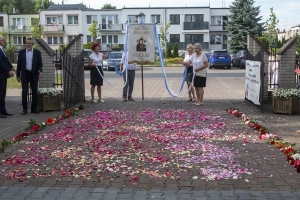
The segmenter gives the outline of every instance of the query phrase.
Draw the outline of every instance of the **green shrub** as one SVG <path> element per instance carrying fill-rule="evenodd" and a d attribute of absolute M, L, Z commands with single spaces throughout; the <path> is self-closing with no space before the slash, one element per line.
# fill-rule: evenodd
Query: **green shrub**
<path fill-rule="evenodd" d="M 178 49 L 178 45 L 179 44 L 175 43 L 173 49 L 173 56 L 174 58 L 179 57 Z"/>
<path fill-rule="evenodd" d="M 171 64 L 173 64 L 177 62 L 181 62 L 184 60 L 180 57 L 175 57 L 177 58 L 170 58 L 166 59 L 166 63 Z"/>
<path fill-rule="evenodd" d="M 167 47 L 166 58 L 172 58 L 172 56 L 170 44 L 168 44 Z"/>
<path fill-rule="evenodd" d="M 85 44 L 84 45 L 84 49 L 91 49 L 92 48 L 93 42 L 89 42 Z"/>

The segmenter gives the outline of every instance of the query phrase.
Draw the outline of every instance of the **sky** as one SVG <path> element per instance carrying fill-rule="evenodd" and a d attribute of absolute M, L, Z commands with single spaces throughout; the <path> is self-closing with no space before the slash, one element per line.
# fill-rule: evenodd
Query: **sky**
<path fill-rule="evenodd" d="M 100 9 L 104 4 L 108 3 L 114 6 L 118 9 L 125 7 L 161 7 L 198 7 L 209 6 L 209 3 L 212 8 L 229 7 L 234 0 L 194 0 L 190 1 L 176 0 L 141 0 L 143 1 L 134 0 L 114 1 L 112 4 L 110 1 L 106 1 L 94 0 L 52 0 L 55 3 L 60 3 L 61 5 L 62 1 L 66 4 L 71 4 L 84 3 L 88 7 L 96 9 Z M 254 6 L 260 6 L 260 13 L 262 17 L 262 22 L 264 22 L 269 18 L 270 12 L 270 8 L 273 7 L 274 12 L 276 16 L 279 21 L 278 28 L 282 31 L 283 29 L 288 30 L 293 26 L 300 25 L 300 0 L 255 0 Z"/>

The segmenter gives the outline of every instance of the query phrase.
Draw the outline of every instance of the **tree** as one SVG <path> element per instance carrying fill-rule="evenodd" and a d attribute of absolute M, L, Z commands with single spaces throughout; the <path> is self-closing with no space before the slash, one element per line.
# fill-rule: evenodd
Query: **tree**
<path fill-rule="evenodd" d="M 13 5 L 11 1 L 12 0 L 1 0 L 0 3 L 0 8 L 2 12 L 11 13 L 12 13 L 14 5 L 13 7 Z"/>
<path fill-rule="evenodd" d="M 103 9 L 116 9 L 116 6 L 112 6 L 111 4 L 105 4 L 100 8 Z"/>
<path fill-rule="evenodd" d="M 163 26 L 160 27 L 160 35 L 161 41 L 160 39 L 162 48 L 164 50 L 168 41 L 167 37 L 169 26 L 170 28 L 171 22 L 170 20 L 166 25 L 165 27 Z"/>
<path fill-rule="evenodd" d="M 167 46 L 166 58 L 172 58 L 171 48 L 169 42 Z"/>
<path fill-rule="evenodd" d="M 17 11 L 18 9 L 20 13 L 26 13 L 30 14 L 31 13 L 35 13 L 35 7 L 36 1 L 34 0 L 12 0 L 12 4 Z"/>
<path fill-rule="evenodd" d="M 263 44 L 267 51 L 268 49 L 269 51 L 269 45 L 270 47 L 269 42 L 267 38 L 263 36 L 260 36 L 256 38 Z"/>
<path fill-rule="evenodd" d="M 34 10 L 37 14 L 39 11 L 39 10 L 46 9 L 51 5 L 52 5 L 56 4 L 51 0 L 36 0 L 35 3 Z"/>
<path fill-rule="evenodd" d="M 99 32 L 99 28 L 97 28 L 97 26 L 98 22 L 96 21 L 94 21 L 91 26 L 90 26 L 88 30 L 91 34 L 91 38 L 94 38 L 92 39 L 96 38 L 97 34 L 98 30 Z"/>
<path fill-rule="evenodd" d="M 264 36 L 268 39 L 269 43 L 269 44 L 276 43 L 275 45 L 277 46 L 278 42 L 278 39 L 277 32 L 276 28 L 279 22 L 279 21 L 276 16 L 274 12 L 273 11 L 273 7 L 271 7 L 270 10 L 270 14 L 268 20 L 266 21 L 264 25 L 265 31 L 263 32 L 263 36 Z"/>
<path fill-rule="evenodd" d="M 228 42 L 233 53 L 235 53 L 240 50 L 243 50 L 247 48 L 247 37 L 248 33 L 252 33 L 255 36 L 261 36 L 263 29 L 263 23 L 259 23 L 263 17 L 258 15 L 260 15 L 260 6 L 254 8 L 254 0 L 234 0 L 230 6 L 229 5 L 230 11 L 229 20 L 224 22 L 228 25 L 226 28 L 231 38 Z"/>
<path fill-rule="evenodd" d="M 39 20 L 38 18 L 34 18 L 33 21 L 33 28 L 31 32 L 32 33 L 32 37 L 35 39 L 40 39 L 42 37 L 43 33 L 43 27 L 41 26 L 39 26 Z"/>
<path fill-rule="evenodd" d="M 3 38 L 5 42 L 6 41 L 4 44 L 3 48 L 7 55 L 10 61 L 14 60 L 13 59 L 13 52 L 15 52 L 17 48 L 16 47 L 16 46 L 11 44 L 11 42 L 7 42 L 9 37 L 8 33 L 4 30 L 4 27 L 0 33 L 0 34 Z"/>
<path fill-rule="evenodd" d="M 176 42 L 173 47 L 173 56 L 174 58 L 179 57 L 178 49 L 178 45 L 177 42 Z"/>

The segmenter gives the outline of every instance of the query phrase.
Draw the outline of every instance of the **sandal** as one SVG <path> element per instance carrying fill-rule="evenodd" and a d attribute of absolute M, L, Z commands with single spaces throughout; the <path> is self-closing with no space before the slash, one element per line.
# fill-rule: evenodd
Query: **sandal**
<path fill-rule="evenodd" d="M 192 101 L 192 97 L 188 97 L 190 98 L 187 100 L 187 102 Z"/>

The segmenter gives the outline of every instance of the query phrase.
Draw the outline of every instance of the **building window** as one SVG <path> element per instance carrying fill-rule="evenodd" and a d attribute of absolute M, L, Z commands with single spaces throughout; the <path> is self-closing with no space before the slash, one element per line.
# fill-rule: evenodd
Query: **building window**
<path fill-rule="evenodd" d="M 26 41 L 25 43 L 26 37 L 13 37 L 14 44 L 17 45 L 22 45 L 26 43 Z"/>
<path fill-rule="evenodd" d="M 62 38 L 54 37 L 47 37 L 47 40 L 48 44 L 58 44 L 58 39 L 62 40 L 60 39 Z"/>
<path fill-rule="evenodd" d="M 219 34 L 212 34 L 210 37 L 210 44 L 221 44 L 221 35 Z"/>
<path fill-rule="evenodd" d="M 68 15 L 68 24 L 73 24 L 76 25 L 74 24 L 78 25 L 78 16 L 74 16 L 70 15 L 69 17 Z"/>
<path fill-rule="evenodd" d="M 112 37 L 115 37 L 113 38 L 114 42 L 114 43 L 118 43 L 118 36 L 116 35 Z"/>
<path fill-rule="evenodd" d="M 59 37 L 59 42 L 60 44 L 64 44 L 64 42 L 63 37 Z"/>
<path fill-rule="evenodd" d="M 180 34 L 170 34 L 170 42 L 180 42 Z"/>
<path fill-rule="evenodd" d="M 13 23 L 13 27 L 18 27 L 16 28 L 22 29 L 23 27 L 24 25 L 25 27 L 25 18 L 12 18 L 13 22 L 12 25 Z"/>
<path fill-rule="evenodd" d="M 87 43 L 93 41 L 91 39 L 91 35 L 87 35 L 86 37 L 87 39 Z"/>
<path fill-rule="evenodd" d="M 87 24 L 92 24 L 92 23 L 97 21 L 97 15 L 88 15 L 86 16 L 87 18 Z"/>
<path fill-rule="evenodd" d="M 203 34 L 186 34 L 185 37 L 185 42 L 194 43 L 192 44 L 196 43 L 200 43 L 203 42 Z"/>
<path fill-rule="evenodd" d="M 174 15 L 170 15 L 170 18 L 171 24 L 180 24 L 180 15 L 178 14 Z"/>
<path fill-rule="evenodd" d="M 155 23 L 160 24 L 161 22 L 161 20 L 160 15 L 151 15 L 151 23 Z"/>
<path fill-rule="evenodd" d="M 68 36 L 68 43 L 70 43 L 75 37 L 76 36 Z"/>
<path fill-rule="evenodd" d="M 131 23 L 138 23 L 138 17 L 135 15 L 128 15 L 128 22 Z"/>
<path fill-rule="evenodd" d="M 62 16 L 57 16 L 55 17 L 46 17 L 46 24 L 49 25 L 55 25 L 62 24 Z"/>
<path fill-rule="evenodd" d="M 118 36 L 116 35 L 102 35 L 101 38 L 101 42 L 102 44 L 106 43 L 113 44 L 117 44 L 118 42 Z"/>
<path fill-rule="evenodd" d="M 203 14 L 188 14 L 186 15 L 185 16 L 185 22 L 203 22 Z"/>
<path fill-rule="evenodd" d="M 211 19 L 211 25 L 222 25 L 222 17 L 220 16 L 212 16 Z"/>
<path fill-rule="evenodd" d="M 0 17 L 0 26 L 4 26 L 3 19 L 3 17 Z"/>

